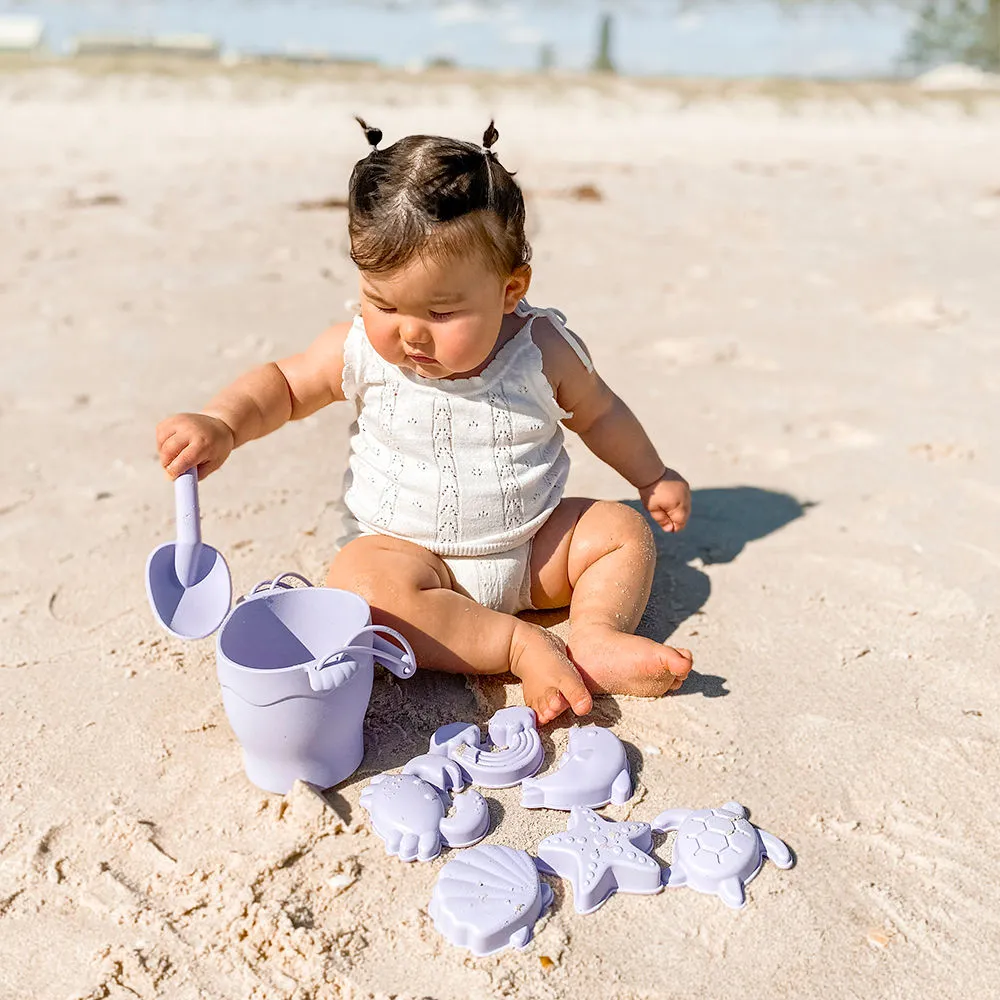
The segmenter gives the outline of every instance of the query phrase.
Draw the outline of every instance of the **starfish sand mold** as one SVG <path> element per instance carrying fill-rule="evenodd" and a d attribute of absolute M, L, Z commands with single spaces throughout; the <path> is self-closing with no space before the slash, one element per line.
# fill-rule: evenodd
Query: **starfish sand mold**
<path fill-rule="evenodd" d="M 566 832 L 548 837 L 539 844 L 536 864 L 544 874 L 557 874 L 571 882 L 576 911 L 582 913 L 591 913 L 616 891 L 655 895 L 663 889 L 660 865 L 647 853 L 652 849 L 651 827 L 646 823 L 616 822 L 605 819 L 589 808 L 574 806 L 570 811 L 570 820 Z"/>

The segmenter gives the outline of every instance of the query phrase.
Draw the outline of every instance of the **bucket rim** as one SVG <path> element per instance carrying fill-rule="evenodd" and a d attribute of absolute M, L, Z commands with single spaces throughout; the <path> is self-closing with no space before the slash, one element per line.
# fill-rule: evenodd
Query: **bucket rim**
<path fill-rule="evenodd" d="M 279 589 L 266 589 L 251 594 L 232 607 L 216 634 L 216 650 L 218 662 L 225 661 L 227 668 L 250 674 L 274 676 L 286 674 L 296 671 L 305 671 L 308 664 L 314 662 L 316 658 L 282 667 L 257 667 L 240 664 L 226 655 L 222 648 L 224 637 L 232 619 L 240 608 L 265 597 L 277 598 L 281 596 L 297 592 L 307 592 L 324 591 L 345 595 L 365 614 L 360 629 L 371 624 L 371 607 L 363 597 L 355 592 L 337 588 L 308 586 L 310 587 Z M 347 639 L 344 645 L 351 645 L 356 637 L 356 634 Z M 337 649 L 331 649 L 327 655 L 335 654 Z"/>

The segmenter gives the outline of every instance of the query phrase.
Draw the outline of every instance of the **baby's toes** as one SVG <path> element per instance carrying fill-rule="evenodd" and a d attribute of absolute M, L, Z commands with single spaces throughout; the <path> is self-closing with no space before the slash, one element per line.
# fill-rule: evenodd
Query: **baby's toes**
<path fill-rule="evenodd" d="M 593 699 L 582 678 L 574 669 L 572 674 L 567 676 L 560 684 L 560 696 L 566 707 L 571 708 L 577 716 L 587 715 L 593 709 Z"/>
<path fill-rule="evenodd" d="M 534 710 L 539 724 L 545 724 L 556 718 L 570 707 L 563 695 L 554 687 L 547 687 L 537 697 L 531 700 L 530 705 Z"/>
<path fill-rule="evenodd" d="M 676 679 L 683 681 L 691 671 L 693 664 L 693 656 L 688 649 L 672 647 L 664 644 L 663 648 L 666 658 L 666 664 L 669 671 Z"/>

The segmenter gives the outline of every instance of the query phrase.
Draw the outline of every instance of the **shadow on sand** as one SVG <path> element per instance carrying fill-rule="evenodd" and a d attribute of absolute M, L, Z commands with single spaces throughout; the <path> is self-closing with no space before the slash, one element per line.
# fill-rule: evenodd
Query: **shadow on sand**
<path fill-rule="evenodd" d="M 678 534 L 667 534 L 652 523 L 657 551 L 657 562 L 651 596 L 637 632 L 661 642 L 665 641 L 689 618 L 700 613 L 711 593 L 711 579 L 700 567 L 734 561 L 748 543 L 774 533 L 801 516 L 814 504 L 800 501 L 788 494 L 747 486 L 693 490 L 692 495 L 692 515 L 684 531 Z M 725 678 L 699 673 L 695 669 L 677 695 L 701 694 L 706 697 L 726 696 Z M 639 501 L 625 501 L 626 505 L 645 513 Z"/>
<path fill-rule="evenodd" d="M 648 516 L 638 499 L 621 501 L 645 516 L 652 527 L 657 551 L 657 562 L 650 599 L 636 632 L 663 643 L 689 618 L 700 613 L 711 593 L 711 579 L 700 567 L 733 561 L 748 543 L 774 533 L 801 516 L 814 504 L 800 501 L 788 494 L 747 486 L 692 490 L 692 515 L 684 531 L 678 534 L 666 534 Z M 705 697 L 722 697 L 729 693 L 725 686 L 725 678 L 700 673 L 695 669 L 677 695 L 700 694 Z M 552 612 L 532 612 L 524 616 L 548 627 L 559 625 L 567 619 L 566 609 Z"/>

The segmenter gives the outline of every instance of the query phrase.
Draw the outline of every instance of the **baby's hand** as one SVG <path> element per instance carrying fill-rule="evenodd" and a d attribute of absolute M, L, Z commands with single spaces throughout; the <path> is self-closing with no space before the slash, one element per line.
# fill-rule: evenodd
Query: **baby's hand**
<path fill-rule="evenodd" d="M 158 451 L 161 464 L 172 480 L 190 468 L 197 466 L 199 479 L 203 479 L 221 466 L 232 452 L 235 442 L 233 432 L 227 424 L 219 418 L 193 413 L 180 413 L 167 418 L 159 423 L 156 430 Z"/>
<path fill-rule="evenodd" d="M 655 521 L 667 532 L 676 532 L 683 529 L 690 515 L 691 501 L 690 487 L 686 480 L 672 469 L 667 468 L 659 479 L 639 490 L 641 500 Z"/>

